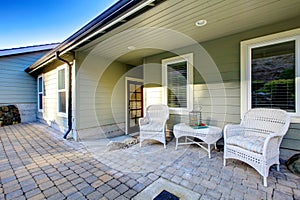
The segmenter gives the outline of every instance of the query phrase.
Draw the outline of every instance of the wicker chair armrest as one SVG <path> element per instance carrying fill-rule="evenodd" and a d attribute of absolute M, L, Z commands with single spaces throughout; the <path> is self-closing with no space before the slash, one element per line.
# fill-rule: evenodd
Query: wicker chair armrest
<path fill-rule="evenodd" d="M 279 152 L 279 147 L 281 143 L 283 135 L 279 133 L 272 133 L 270 134 L 266 137 L 266 138 L 264 142 L 263 151 L 263 153 L 264 155 L 272 153 L 271 154 L 272 156 L 273 151 Z"/>
<path fill-rule="evenodd" d="M 272 137 L 282 137 L 286 134 L 285 133 L 281 133 L 277 132 L 279 133 L 275 132 L 270 134 L 266 137 L 274 138 Z"/>
<path fill-rule="evenodd" d="M 139 118 L 139 126 L 142 126 L 148 124 L 150 122 L 148 118 L 146 117 L 144 118 Z"/>
<path fill-rule="evenodd" d="M 227 124 L 224 128 L 224 139 L 226 140 L 227 137 L 236 136 L 234 135 L 239 135 L 243 134 L 244 130 L 244 128 L 239 124 Z"/>

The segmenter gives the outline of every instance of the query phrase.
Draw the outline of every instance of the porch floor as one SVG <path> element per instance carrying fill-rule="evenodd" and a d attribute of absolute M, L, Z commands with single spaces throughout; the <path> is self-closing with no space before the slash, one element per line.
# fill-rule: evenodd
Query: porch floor
<path fill-rule="evenodd" d="M 174 141 L 170 141 L 165 150 L 162 144 L 146 142 L 140 147 L 135 145 L 128 148 L 109 152 L 97 151 L 97 145 L 87 145 L 62 139 L 62 134 L 40 123 L 31 123 L 29 124 L 19 124 L 0 128 L 0 199 L 72 199 L 137 199 L 147 193 L 150 189 L 163 187 L 158 183 L 176 185 L 183 190 L 193 191 L 195 199 L 300 199 L 300 177 L 289 172 L 284 164 L 280 166 L 280 172 L 275 171 L 275 167 L 271 167 L 267 189 L 262 184 L 262 178 L 257 172 L 247 165 L 239 161 L 229 160 L 227 166 L 223 168 L 223 151 L 212 151 L 212 159 L 208 158 L 205 151 L 192 145 L 188 146 L 180 146 L 176 152 Z M 283 151 L 281 155 L 281 164 L 285 162 L 289 155 L 287 151 Z"/>

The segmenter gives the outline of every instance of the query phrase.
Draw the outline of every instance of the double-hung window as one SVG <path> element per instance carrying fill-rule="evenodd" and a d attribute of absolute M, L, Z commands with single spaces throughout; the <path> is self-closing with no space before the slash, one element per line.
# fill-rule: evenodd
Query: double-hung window
<path fill-rule="evenodd" d="M 163 103 L 169 106 L 171 113 L 176 114 L 183 114 L 188 112 L 193 109 L 193 65 L 193 54 L 187 54 L 185 55 L 179 56 L 167 59 L 162 60 L 163 76 L 163 84 L 164 90 L 163 99 Z"/>
<path fill-rule="evenodd" d="M 67 71 L 66 67 L 62 67 L 58 68 L 58 78 L 57 76 L 58 84 L 58 112 L 60 115 L 65 116 L 67 112 L 67 88 L 66 90 L 67 84 L 66 85 L 67 77 Z"/>
<path fill-rule="evenodd" d="M 241 95 L 242 105 L 242 114 L 249 109 L 261 107 L 266 108 L 274 108 L 286 110 L 292 117 L 292 121 L 296 122 L 299 121 L 300 110 L 299 108 L 300 100 L 299 96 L 300 92 L 299 78 L 300 70 L 299 60 L 300 40 L 300 30 L 295 30 L 286 32 L 246 41 L 241 43 L 242 62 L 241 75 L 241 87 L 242 91 Z"/>
<path fill-rule="evenodd" d="M 43 111 L 43 96 L 44 92 L 42 91 L 44 91 L 43 76 L 41 75 L 42 76 L 38 76 L 37 83 L 37 89 L 38 95 L 37 99 L 38 103 L 38 111 L 41 112 Z"/>

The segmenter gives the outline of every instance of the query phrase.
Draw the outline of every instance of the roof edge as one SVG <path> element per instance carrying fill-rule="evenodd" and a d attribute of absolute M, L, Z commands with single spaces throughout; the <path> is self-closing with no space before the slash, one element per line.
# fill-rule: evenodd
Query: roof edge
<path fill-rule="evenodd" d="M 118 17 L 122 16 L 122 14 L 136 6 L 152 0 L 120 0 L 114 4 L 102 13 L 72 35 L 63 42 L 40 59 L 38 60 L 25 70 L 26 72 L 31 73 L 39 68 L 55 59 L 55 52 L 57 51 L 62 52 L 62 54 L 66 53 L 72 50 L 86 38 L 87 38 L 112 21 L 113 21 Z"/>
<path fill-rule="evenodd" d="M 21 47 L 5 49 L 0 49 L 0 57 L 5 56 L 18 55 L 16 54 L 30 53 L 39 51 L 50 50 L 58 46 L 61 43 L 49 43 L 51 44 L 46 44 L 36 45 Z"/>

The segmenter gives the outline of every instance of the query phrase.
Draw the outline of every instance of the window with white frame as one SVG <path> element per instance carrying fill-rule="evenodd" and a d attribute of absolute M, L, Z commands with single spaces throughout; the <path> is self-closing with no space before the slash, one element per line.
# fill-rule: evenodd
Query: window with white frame
<path fill-rule="evenodd" d="M 63 115 L 67 113 L 67 92 L 66 88 L 67 84 L 66 85 L 67 76 L 67 72 L 66 67 L 62 67 L 58 69 L 58 103 L 58 113 L 61 113 Z"/>
<path fill-rule="evenodd" d="M 163 86 L 164 88 L 163 103 L 169 106 L 171 113 L 178 114 L 182 114 L 185 112 L 190 112 L 193 108 L 193 89 L 192 91 L 193 85 L 193 54 L 187 54 L 185 55 L 179 56 L 167 59 L 162 60 L 163 76 Z"/>
<path fill-rule="evenodd" d="M 267 108 L 276 108 L 285 110 L 291 114 L 297 122 L 296 118 L 300 113 L 299 107 L 300 102 L 299 93 L 300 87 L 298 81 L 300 69 L 299 61 L 300 39 L 300 30 L 297 36 L 294 31 L 296 30 L 277 34 L 242 42 L 241 45 L 242 60 L 241 77 L 242 78 L 241 85 L 242 92 L 241 96 L 242 104 L 242 113 L 252 108 L 262 107 Z"/>
<path fill-rule="evenodd" d="M 37 102 L 38 100 L 38 111 L 41 112 L 43 111 L 43 97 L 44 91 L 43 93 L 44 89 L 43 80 L 43 76 L 41 75 L 42 76 L 38 76 L 37 83 L 37 87 L 38 97 Z"/>

